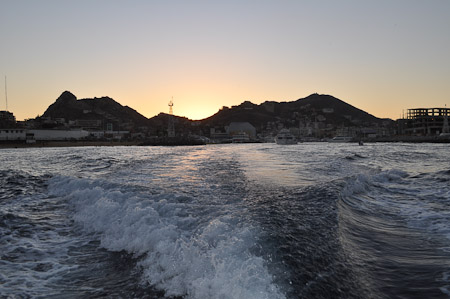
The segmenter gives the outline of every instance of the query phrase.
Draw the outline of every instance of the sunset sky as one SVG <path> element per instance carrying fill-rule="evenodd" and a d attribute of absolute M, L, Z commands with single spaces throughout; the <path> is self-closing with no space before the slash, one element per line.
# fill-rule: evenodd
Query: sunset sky
<path fill-rule="evenodd" d="M 202 119 L 215 113 L 223 106 L 237 105 L 247 100 L 257 104 L 267 101 L 291 101 L 305 97 L 312 93 L 329 94 L 378 117 L 400 118 L 403 109 L 422 107 L 439 107 L 450 106 L 450 0 L 315 1 L 311 0 L 279 1 L 247 1 L 243 0 L 211 1 L 149 1 L 79 0 L 75 1 L 53 0 L 26 1 L 18 0 L 0 0 L 0 111 L 5 109 L 5 75 L 7 79 L 8 109 L 20 120 L 39 116 L 65 90 L 71 91 L 78 99 L 108 96 L 148 117 L 152 117 L 161 112 L 168 112 L 168 101 L 174 100 L 174 114 L 192 119 Z"/>

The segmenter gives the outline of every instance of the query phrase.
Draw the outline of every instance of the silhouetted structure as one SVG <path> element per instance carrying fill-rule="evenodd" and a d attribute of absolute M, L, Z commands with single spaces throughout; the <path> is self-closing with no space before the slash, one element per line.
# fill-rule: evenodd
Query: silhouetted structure
<path fill-rule="evenodd" d="M 416 108 L 412 109 L 408 109 L 406 119 L 404 120 L 404 124 L 403 133 L 407 135 L 430 136 L 438 135 L 443 132 L 444 123 L 446 117 L 450 116 L 450 108 Z"/>
<path fill-rule="evenodd" d="M 6 111 L 0 111 L 0 128 L 11 128 L 16 126 L 16 119 L 12 112 Z"/>
<path fill-rule="evenodd" d="M 169 111 L 168 128 L 168 137 L 175 137 L 175 131 L 173 115 L 173 100 L 171 100 L 168 105 L 169 107 Z"/>

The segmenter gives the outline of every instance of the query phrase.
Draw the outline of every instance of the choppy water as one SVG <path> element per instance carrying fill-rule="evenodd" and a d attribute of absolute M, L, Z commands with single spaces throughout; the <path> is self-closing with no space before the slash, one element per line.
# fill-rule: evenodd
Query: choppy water
<path fill-rule="evenodd" d="M 196 298 L 448 298 L 450 294 L 450 169 L 448 145 L 428 144 L 368 144 L 362 147 L 352 144 L 305 143 L 292 146 L 279 146 L 275 144 L 221 145 L 194 147 L 109 147 L 0 149 L 0 297 L 43 298 L 96 298 L 100 297 L 149 298 L 173 297 Z"/>

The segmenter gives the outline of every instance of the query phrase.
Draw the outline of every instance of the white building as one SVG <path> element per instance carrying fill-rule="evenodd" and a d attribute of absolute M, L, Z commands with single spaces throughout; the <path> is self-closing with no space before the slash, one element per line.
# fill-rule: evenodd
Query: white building
<path fill-rule="evenodd" d="M 71 140 L 75 139 L 76 140 L 84 138 L 89 136 L 89 132 L 84 130 L 37 130 L 15 129 L 0 129 L 0 141 L 21 141 L 25 140 L 44 141 L 54 141 Z"/>
<path fill-rule="evenodd" d="M 26 134 L 28 137 L 33 136 L 36 141 L 42 140 L 45 141 L 54 141 L 69 140 L 76 139 L 76 140 L 84 138 L 88 136 L 89 136 L 89 132 L 84 130 L 27 130 Z"/>
<path fill-rule="evenodd" d="M 107 138 L 111 138 L 115 140 L 120 140 L 126 135 L 130 134 L 130 131 L 90 131 L 89 134 L 92 137 L 94 137 L 98 139 Z"/>
<path fill-rule="evenodd" d="M 26 130 L 22 129 L 0 129 L 0 140 L 3 141 L 10 141 L 25 140 L 26 132 Z"/>

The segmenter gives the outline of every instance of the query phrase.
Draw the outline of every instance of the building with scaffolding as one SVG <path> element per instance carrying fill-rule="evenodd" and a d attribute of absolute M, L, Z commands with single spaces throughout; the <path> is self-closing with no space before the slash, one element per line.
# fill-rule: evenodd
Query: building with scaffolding
<path fill-rule="evenodd" d="M 448 124 L 448 118 L 450 115 L 450 108 L 415 108 L 413 109 L 408 109 L 407 111 L 406 118 L 401 120 L 401 130 L 404 135 L 425 136 L 436 136 L 442 133 L 446 130 L 445 125 L 447 121 Z"/>

